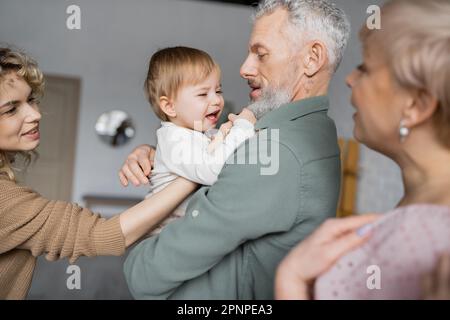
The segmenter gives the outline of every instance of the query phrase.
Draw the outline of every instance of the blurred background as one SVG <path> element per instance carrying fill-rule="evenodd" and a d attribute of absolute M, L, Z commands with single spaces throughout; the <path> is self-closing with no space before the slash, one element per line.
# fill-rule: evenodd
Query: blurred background
<path fill-rule="evenodd" d="M 41 158 L 22 178 L 25 183 L 32 186 L 49 198 L 73 201 L 110 217 L 143 198 L 149 188 L 121 187 L 117 173 L 127 155 L 139 144 L 156 144 L 155 132 L 160 124 L 144 97 L 143 86 L 149 59 L 156 50 L 169 46 L 182 45 L 199 48 L 208 52 L 221 65 L 224 96 L 229 111 L 237 112 L 249 103 L 247 83 L 239 77 L 239 69 L 246 56 L 251 27 L 252 1 L 160 0 L 81 0 L 71 1 L 41 0 L 0 0 L 0 45 L 12 45 L 25 51 L 37 60 L 47 79 L 47 90 L 42 105 L 43 112 Z M 123 257 L 103 257 L 94 259 L 83 258 L 77 261 L 82 277 L 81 290 L 68 290 L 66 285 L 68 261 L 48 263 L 40 257 L 29 298 L 34 299 L 127 299 L 131 298 L 123 278 L 122 269 Z M 381 212 L 394 207 L 403 193 L 399 170 L 390 160 L 358 144 L 358 154 L 352 175 L 357 179 L 350 196 L 355 212 Z M 336 123 L 339 136 L 344 139 L 351 139 L 353 126 L 352 115 L 354 111 L 349 102 L 350 92 L 345 83 L 345 77 L 361 60 L 358 31 L 369 15 L 366 11 L 369 5 L 382 5 L 382 0 L 334 0 L 347 13 L 352 23 L 352 35 L 343 61 L 330 87 L 331 107 L 329 113 Z M 99 117 L 109 119 L 113 110 L 126 112 L 128 126 L 124 132 L 132 138 L 115 145 L 97 134 Z M 78 5 L 81 16 L 81 29 L 69 30 L 65 23 L 72 14 L 65 12 L 70 5 Z"/>

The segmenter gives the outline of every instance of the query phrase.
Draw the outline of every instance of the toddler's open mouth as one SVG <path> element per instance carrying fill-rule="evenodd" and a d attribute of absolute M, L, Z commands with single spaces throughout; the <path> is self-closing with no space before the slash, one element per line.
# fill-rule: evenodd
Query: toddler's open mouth
<path fill-rule="evenodd" d="M 206 118 L 210 121 L 215 124 L 216 123 L 217 123 L 220 111 L 220 110 L 221 109 L 217 110 L 206 115 Z"/>

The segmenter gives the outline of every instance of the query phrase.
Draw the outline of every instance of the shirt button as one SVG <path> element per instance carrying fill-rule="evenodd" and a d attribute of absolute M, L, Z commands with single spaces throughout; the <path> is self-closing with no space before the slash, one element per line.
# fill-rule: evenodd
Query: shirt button
<path fill-rule="evenodd" d="M 199 211 L 197 210 L 193 210 L 192 213 L 192 217 L 196 218 L 199 214 Z"/>

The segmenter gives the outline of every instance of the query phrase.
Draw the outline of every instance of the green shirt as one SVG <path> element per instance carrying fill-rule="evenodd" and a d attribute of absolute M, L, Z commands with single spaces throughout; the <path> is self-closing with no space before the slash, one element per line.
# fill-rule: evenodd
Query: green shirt
<path fill-rule="evenodd" d="M 277 265 L 293 246 L 300 242 L 326 219 L 335 216 L 339 193 L 340 179 L 340 159 L 334 122 L 327 116 L 328 97 L 322 96 L 292 102 L 268 113 L 256 123 L 257 135 L 240 146 L 224 166 L 215 185 L 198 189 L 190 202 L 185 217 L 171 223 L 157 236 L 144 240 L 131 251 L 124 265 L 125 276 L 132 295 L 139 299 L 273 299 L 274 278 Z"/>

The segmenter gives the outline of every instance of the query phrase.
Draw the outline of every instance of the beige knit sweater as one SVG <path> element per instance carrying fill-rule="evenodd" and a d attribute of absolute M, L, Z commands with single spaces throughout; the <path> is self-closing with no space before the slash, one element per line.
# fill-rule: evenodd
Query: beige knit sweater
<path fill-rule="evenodd" d="M 125 240 L 122 233 L 118 216 L 107 220 L 93 213 L 74 204 L 58 201 L 51 201 L 44 198 L 37 193 L 27 188 L 19 186 L 5 176 L 0 174 L 0 299 L 24 299 L 29 289 L 36 262 L 36 257 L 46 252 L 48 261 L 64 258 L 69 258 L 72 263 L 80 256 L 121 255 L 125 252 Z"/>

